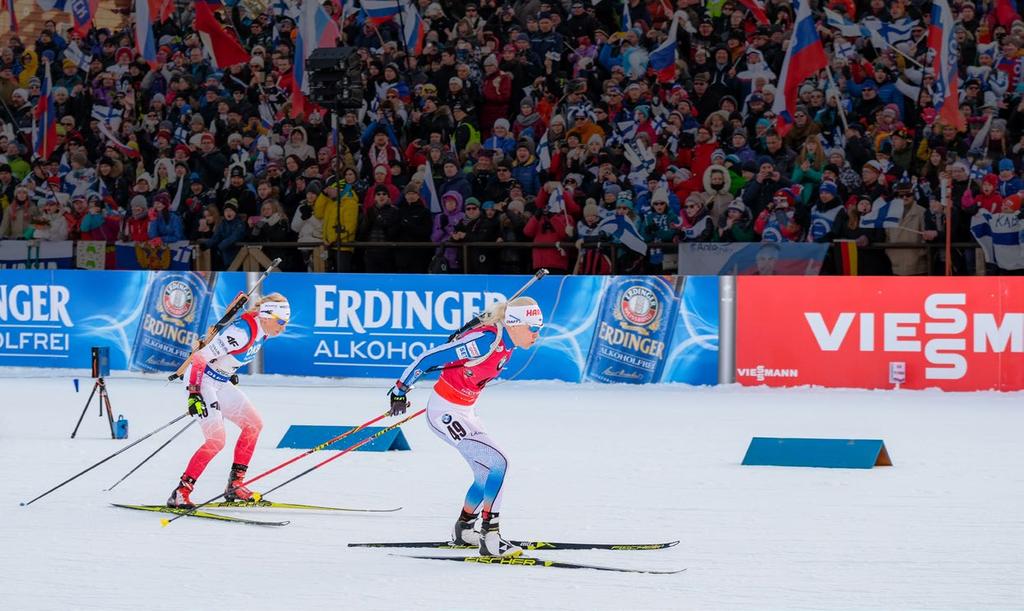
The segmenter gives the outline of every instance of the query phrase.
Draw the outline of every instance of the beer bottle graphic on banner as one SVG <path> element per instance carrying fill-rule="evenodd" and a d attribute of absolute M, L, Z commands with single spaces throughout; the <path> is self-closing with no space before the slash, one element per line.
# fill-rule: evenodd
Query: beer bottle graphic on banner
<path fill-rule="evenodd" d="M 191 354 L 193 343 L 202 336 L 202 325 L 212 300 L 215 274 L 184 271 L 151 272 L 140 323 L 132 348 L 129 369 L 146 372 L 160 372 L 173 371 Z"/>
<path fill-rule="evenodd" d="M 584 371 L 583 381 L 642 384 L 660 381 L 673 331 L 685 277 L 657 276 L 621 276 L 612 278 L 606 288 L 600 304 L 598 321 Z"/>

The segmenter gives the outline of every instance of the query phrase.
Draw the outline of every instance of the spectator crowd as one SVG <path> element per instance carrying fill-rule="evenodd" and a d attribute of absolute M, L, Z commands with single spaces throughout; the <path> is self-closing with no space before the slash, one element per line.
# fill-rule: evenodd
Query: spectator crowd
<path fill-rule="evenodd" d="M 767 20 L 757 18 L 755 0 L 542 0 L 417 3 L 425 32 L 421 50 L 409 53 L 401 19 L 375 20 L 351 3 L 326 0 L 321 7 L 341 30 L 339 45 L 354 48 L 363 69 L 362 108 L 337 112 L 301 99 L 293 72 L 301 9 L 298 0 L 215 5 L 217 18 L 249 56 L 249 62 L 220 67 L 194 28 L 191 6 L 152 23 L 155 61 L 139 54 L 132 14 L 115 30 L 93 27 L 83 32 L 50 21 L 34 41 L 9 32 L 0 38 L 0 239 L 133 241 L 169 244 L 187 240 L 210 252 L 216 269 L 226 269 L 244 243 L 268 243 L 266 254 L 285 258 L 284 270 L 309 270 L 311 250 L 280 246 L 281 242 L 324 243 L 327 266 L 334 271 L 523 273 L 542 266 L 561 273 L 657 272 L 674 268 L 668 245 L 683 242 L 852 242 L 858 246 L 936 243 L 972 243 L 971 223 L 981 211 L 1020 223 L 1024 160 L 1024 20 L 993 2 L 963 0 L 951 4 L 956 30 L 961 128 L 938 119 L 928 32 L 932 2 L 917 0 L 811 0 L 810 5 L 831 66 L 800 85 L 792 124 L 783 126 L 772 111 L 796 14 L 791 0 L 763 2 Z M 916 275 L 939 272 L 943 254 L 930 258 L 924 249 L 866 248 L 860 253 L 861 274 Z M 45 158 L 35 153 L 42 91 L 51 88 L 58 146 Z M 971 275 L 984 265 L 974 248 L 953 249 L 953 271 Z M 651 66 L 653 52 L 674 34 L 676 63 L 658 71 Z M 852 36 L 824 11 L 851 24 L 884 25 L 880 34 Z M 885 203 L 898 213 L 889 223 L 867 223 Z M 356 243 L 433 243 L 435 247 L 345 246 Z M 629 240 L 625 225 L 652 248 L 639 248 Z M 505 244 L 502 248 L 458 247 L 481 242 Z M 549 245 L 534 249 L 506 246 L 515 243 Z M 987 273 L 1015 273 L 992 265 Z"/>

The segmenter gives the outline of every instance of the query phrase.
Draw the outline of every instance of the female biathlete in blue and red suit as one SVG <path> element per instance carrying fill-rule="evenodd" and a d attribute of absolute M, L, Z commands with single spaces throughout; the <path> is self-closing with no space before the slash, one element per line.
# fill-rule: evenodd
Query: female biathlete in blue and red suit
<path fill-rule="evenodd" d="M 454 527 L 453 544 L 478 546 L 483 556 L 519 555 L 523 550 L 500 537 L 498 521 L 504 481 L 508 470 L 508 459 L 497 443 L 489 436 L 473 408 L 486 383 L 499 376 L 515 348 L 530 348 L 537 339 L 543 323 L 543 315 L 535 300 L 521 296 L 507 303 L 498 304 L 480 316 L 481 324 L 465 332 L 452 341 L 426 352 L 407 368 L 390 393 L 391 415 L 403 414 L 408 406 L 407 394 L 414 382 L 428 370 L 443 370 L 427 403 L 427 422 L 437 436 L 456 448 L 472 469 L 474 479 L 466 495 L 462 512 Z M 474 529 L 478 517 L 482 517 L 480 531 Z"/>

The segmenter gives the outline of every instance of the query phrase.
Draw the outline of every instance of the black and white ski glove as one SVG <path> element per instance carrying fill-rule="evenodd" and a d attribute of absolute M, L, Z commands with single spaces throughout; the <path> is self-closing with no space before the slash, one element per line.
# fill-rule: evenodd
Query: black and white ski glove
<path fill-rule="evenodd" d="M 406 393 L 409 389 L 409 387 L 397 380 L 394 388 L 389 392 L 390 405 L 390 409 L 387 416 L 395 416 L 404 414 L 410 405 Z"/>

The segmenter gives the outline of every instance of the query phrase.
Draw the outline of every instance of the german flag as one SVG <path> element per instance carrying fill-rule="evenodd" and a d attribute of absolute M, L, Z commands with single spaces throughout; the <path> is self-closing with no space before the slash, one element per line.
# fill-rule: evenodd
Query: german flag
<path fill-rule="evenodd" d="M 842 275 L 854 276 L 858 275 L 858 249 L 855 241 L 849 240 L 838 240 L 835 242 L 839 245 L 840 251 L 840 265 Z"/>

